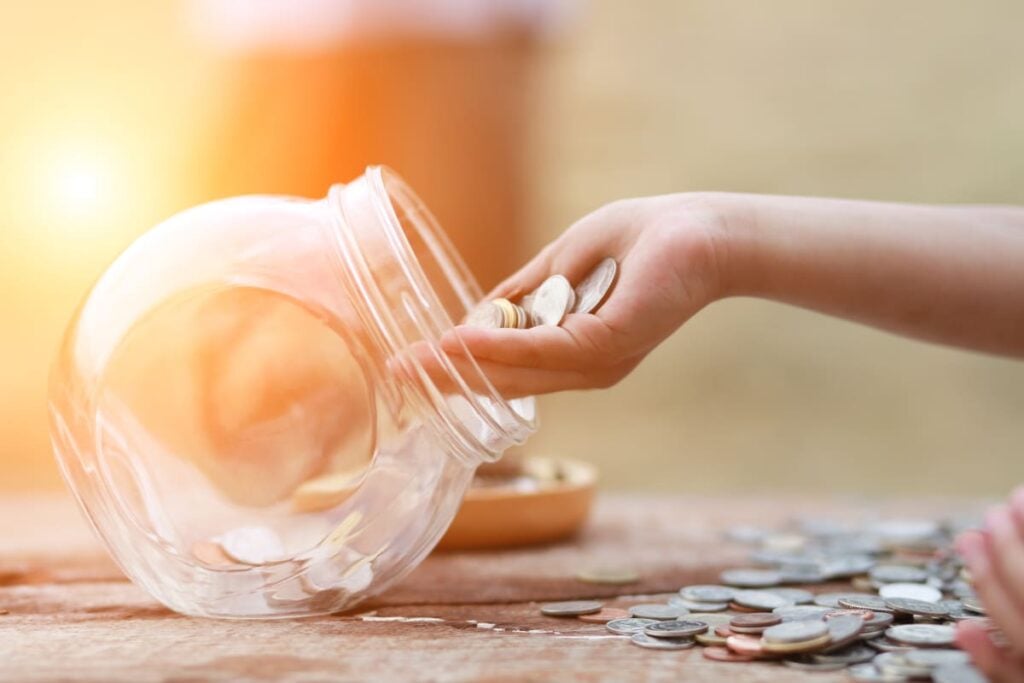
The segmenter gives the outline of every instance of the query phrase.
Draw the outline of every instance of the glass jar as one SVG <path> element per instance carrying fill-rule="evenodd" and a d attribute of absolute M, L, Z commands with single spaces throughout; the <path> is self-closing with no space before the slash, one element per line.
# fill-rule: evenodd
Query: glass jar
<path fill-rule="evenodd" d="M 50 393 L 51 438 L 64 476 L 85 513 L 125 573 L 170 608 L 187 614 L 223 617 L 270 617 L 321 614 L 345 609 L 399 581 L 429 553 L 450 523 L 478 464 L 496 460 L 507 447 L 523 442 L 536 428 L 534 399 L 503 400 L 468 353 L 447 354 L 438 341 L 482 298 L 479 288 L 426 208 L 392 171 L 372 166 L 353 183 L 335 185 L 321 201 L 265 196 L 232 197 L 180 212 L 139 238 L 105 272 L 75 315 L 55 364 Z"/>

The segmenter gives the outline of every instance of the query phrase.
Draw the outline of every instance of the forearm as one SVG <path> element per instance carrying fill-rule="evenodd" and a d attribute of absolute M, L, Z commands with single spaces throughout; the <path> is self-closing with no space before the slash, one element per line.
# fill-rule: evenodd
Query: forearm
<path fill-rule="evenodd" d="M 923 206 L 840 200 L 742 195 L 712 195 L 711 201 L 721 209 L 723 235 L 716 250 L 723 296 L 756 296 L 796 305 L 928 340 L 1024 358 L 1024 209 L 1011 207 Z"/>

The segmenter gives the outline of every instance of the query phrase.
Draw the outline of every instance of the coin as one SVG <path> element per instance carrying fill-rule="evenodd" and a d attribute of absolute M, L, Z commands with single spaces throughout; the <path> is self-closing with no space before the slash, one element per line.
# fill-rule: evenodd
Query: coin
<path fill-rule="evenodd" d="M 605 258 L 593 269 L 575 289 L 576 302 L 571 312 L 581 314 L 592 313 L 601 305 L 612 287 L 618 270 L 617 263 L 614 258 Z"/>
<path fill-rule="evenodd" d="M 686 609 L 681 607 L 677 607 L 661 604 L 648 603 L 644 604 L 635 605 L 629 608 L 630 615 L 637 618 L 645 618 L 659 620 L 674 620 L 690 612 Z"/>
<path fill-rule="evenodd" d="M 553 275 L 543 282 L 535 292 L 532 307 L 532 313 L 537 324 L 544 325 L 559 325 L 574 303 L 575 295 L 573 290 L 567 279 L 561 275 Z"/>
<path fill-rule="evenodd" d="M 790 668 L 807 671 L 835 671 L 845 669 L 847 665 L 843 662 L 818 662 L 813 659 L 814 655 L 797 655 L 783 660 L 783 665 Z"/>
<path fill-rule="evenodd" d="M 642 632 L 636 632 L 631 637 L 631 642 L 635 645 L 642 647 L 651 649 L 674 650 L 688 649 L 693 647 L 696 642 L 693 638 L 680 638 L 652 637 Z"/>
<path fill-rule="evenodd" d="M 715 646 L 703 648 L 702 655 L 709 660 L 721 662 L 749 662 L 754 661 L 754 657 L 740 654 L 725 647 Z"/>
<path fill-rule="evenodd" d="M 695 602 L 714 603 L 726 603 L 733 599 L 736 592 L 734 588 L 718 585 L 691 585 L 679 589 L 679 595 L 684 599 Z"/>
<path fill-rule="evenodd" d="M 918 567 L 902 565 L 877 565 L 870 570 L 869 575 L 872 580 L 881 583 L 921 583 L 926 581 L 929 577 L 928 572 Z"/>
<path fill-rule="evenodd" d="M 955 644 L 955 631 L 953 627 L 945 625 L 925 624 L 906 624 L 893 626 L 886 630 L 886 636 L 894 641 L 922 647 L 945 647 Z"/>
<path fill-rule="evenodd" d="M 976 596 L 969 596 L 961 599 L 964 609 L 980 614 L 987 614 L 984 606 Z"/>
<path fill-rule="evenodd" d="M 759 658 L 763 657 L 765 653 L 761 640 L 755 636 L 741 635 L 732 635 L 726 638 L 726 644 L 728 648 L 733 651 L 750 657 Z"/>
<path fill-rule="evenodd" d="M 611 584 L 616 585 L 633 583 L 639 580 L 639 576 L 634 570 L 624 567 L 591 567 L 579 571 L 576 575 L 577 580 L 588 583 L 601 584 Z"/>
<path fill-rule="evenodd" d="M 859 644 L 852 644 L 838 650 L 834 650 L 830 647 L 823 653 L 812 655 L 815 661 L 824 662 L 842 662 L 847 665 L 868 662 L 874 659 L 877 654 L 875 650 L 865 645 Z"/>
<path fill-rule="evenodd" d="M 540 609 L 541 613 L 547 616 L 576 616 L 597 613 L 604 607 L 603 603 L 597 601 L 587 600 L 580 600 L 578 601 L 569 601 L 548 603 L 541 605 Z"/>
<path fill-rule="evenodd" d="M 945 665 L 951 665 L 966 664 L 970 662 L 970 658 L 968 654 L 960 650 L 940 649 L 918 649 L 909 651 L 904 654 L 904 659 L 911 664 L 921 666 L 925 666 L 933 668 Z"/>
<path fill-rule="evenodd" d="M 942 593 L 938 589 L 924 584 L 912 583 L 893 583 L 882 586 L 879 590 L 879 595 L 887 600 L 893 598 L 904 598 L 936 603 L 942 599 Z"/>
<path fill-rule="evenodd" d="M 738 633 L 759 633 L 769 627 L 782 623 L 782 619 L 779 615 L 770 613 L 752 613 L 739 615 L 731 619 L 728 627 Z"/>
<path fill-rule="evenodd" d="M 258 565 L 282 560 L 285 556 L 285 550 L 278 535 L 271 529 L 267 527 L 242 527 L 231 530 L 220 535 L 216 540 L 231 559 L 245 564 Z"/>
<path fill-rule="evenodd" d="M 831 642 L 826 652 L 840 650 L 855 642 L 864 629 L 864 621 L 861 617 L 853 615 L 841 615 L 828 620 L 826 623 Z"/>
<path fill-rule="evenodd" d="M 844 608 L 853 609 L 865 609 L 875 611 L 893 611 L 886 606 L 884 599 L 878 596 L 868 595 L 851 595 L 837 600 L 839 606 Z"/>
<path fill-rule="evenodd" d="M 699 602 L 685 599 L 678 596 L 673 596 L 668 599 L 668 604 L 672 606 L 684 608 L 692 611 L 708 613 L 709 612 L 721 612 L 728 609 L 728 603 L 704 602 Z"/>
<path fill-rule="evenodd" d="M 827 633 L 815 639 L 797 642 L 781 642 L 765 641 L 762 637 L 762 646 L 765 652 L 780 654 L 790 654 L 819 652 L 825 648 L 830 644 L 830 638 Z"/>
<path fill-rule="evenodd" d="M 761 637 L 767 642 L 784 643 L 793 642 L 802 642 L 812 640 L 828 634 L 828 625 L 822 621 L 811 621 L 807 620 L 787 622 L 771 627 L 765 630 Z"/>
<path fill-rule="evenodd" d="M 709 628 L 708 624 L 700 621 L 680 620 L 674 620 L 670 621 L 663 621 L 651 624 L 644 628 L 644 633 L 653 637 L 667 637 L 671 638 L 690 637 L 706 632 Z"/>
<path fill-rule="evenodd" d="M 758 569 L 730 569 L 722 572 L 719 577 L 724 584 L 745 588 L 769 587 L 778 585 L 781 581 L 781 577 L 779 571 Z"/>
<path fill-rule="evenodd" d="M 815 596 L 814 603 L 821 606 L 829 607 L 834 609 L 840 607 L 840 600 L 849 599 L 865 596 L 874 597 L 864 593 L 849 593 L 836 592 L 832 593 L 822 593 Z"/>
<path fill-rule="evenodd" d="M 745 590 L 735 592 L 733 600 L 734 603 L 743 607 L 766 612 L 782 607 L 793 606 L 793 602 L 773 592 L 765 591 Z"/>
<path fill-rule="evenodd" d="M 695 621 L 704 623 L 713 628 L 724 625 L 728 625 L 733 617 L 731 615 L 718 613 L 691 613 L 685 616 L 687 621 Z"/>
<path fill-rule="evenodd" d="M 905 598 L 890 598 L 886 600 L 886 606 L 898 614 L 902 614 L 935 618 L 944 617 L 948 615 L 948 609 L 945 607 L 934 602 Z"/>
<path fill-rule="evenodd" d="M 469 312 L 465 319 L 465 324 L 469 326 L 483 328 L 499 329 L 503 327 L 504 317 L 502 310 L 492 302 L 484 302 L 477 306 Z"/>
<path fill-rule="evenodd" d="M 872 664 L 858 664 L 847 669 L 847 673 L 855 683 L 906 683 L 910 680 L 906 677 L 893 674 L 885 674 Z"/>
<path fill-rule="evenodd" d="M 972 665 L 968 664 L 951 664 L 937 667 L 931 671 L 932 680 L 936 683 L 986 683 L 988 679 Z"/>
<path fill-rule="evenodd" d="M 796 605 L 813 603 L 814 598 L 814 594 L 807 590 L 795 588 L 772 588 L 767 591 L 781 596 Z"/>
<path fill-rule="evenodd" d="M 613 620 L 629 618 L 630 614 L 626 610 L 615 608 L 605 607 L 595 613 L 579 615 L 577 618 L 581 621 L 589 623 L 606 623 Z"/>
<path fill-rule="evenodd" d="M 798 606 L 784 607 L 774 609 L 773 613 L 781 617 L 784 622 L 804 620 L 818 620 L 823 619 L 824 615 L 832 611 L 832 608 L 818 605 L 796 605 Z"/>
<path fill-rule="evenodd" d="M 641 632 L 648 626 L 658 623 L 657 620 L 636 618 L 625 618 L 623 619 L 617 619 L 607 622 L 606 627 L 610 632 L 626 635 Z"/>

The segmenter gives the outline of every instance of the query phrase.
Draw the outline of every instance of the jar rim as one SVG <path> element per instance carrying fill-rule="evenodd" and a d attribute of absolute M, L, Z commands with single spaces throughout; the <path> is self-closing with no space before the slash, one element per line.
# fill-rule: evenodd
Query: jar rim
<path fill-rule="evenodd" d="M 459 303 L 468 313 L 484 295 L 468 268 L 428 208 L 398 173 L 385 166 L 367 166 L 364 174 L 375 217 L 402 270 L 406 282 L 416 295 L 405 301 L 408 314 L 414 317 L 426 343 L 478 418 L 499 437 L 495 443 L 457 429 L 463 441 L 470 440 L 464 449 L 483 461 L 495 461 L 507 447 L 523 443 L 537 428 L 534 398 L 504 399 L 456 334 L 456 339 L 462 350 L 463 374 L 456 368 L 440 345 L 440 335 L 454 328 L 456 323 L 449 314 L 416 255 L 405 228 L 410 223 L 440 268 L 459 299 Z M 360 293 L 371 299 L 383 298 L 372 271 L 361 257 L 359 244 L 347 228 L 343 200 L 346 189 L 359 183 L 359 179 L 347 185 L 335 184 L 328 193 L 336 236 L 335 242 L 349 274 Z M 387 310 L 375 310 L 371 317 L 386 331 L 383 340 L 389 354 L 415 365 L 416 374 L 429 386 L 427 400 L 436 406 L 441 393 L 415 358 L 403 353 L 409 344 Z M 463 421 L 453 414 L 443 415 L 449 427 L 456 427 Z M 482 387 L 483 391 L 471 390 L 463 372 L 471 372 L 474 386 Z M 396 203 L 410 220 L 405 224 L 398 216 Z"/>

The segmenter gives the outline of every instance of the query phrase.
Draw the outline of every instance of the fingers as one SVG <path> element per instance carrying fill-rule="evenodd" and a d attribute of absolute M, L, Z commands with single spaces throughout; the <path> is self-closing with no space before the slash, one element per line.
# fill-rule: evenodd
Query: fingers
<path fill-rule="evenodd" d="M 994 683 L 1024 683 L 1024 674 L 1019 661 L 1008 652 L 998 647 L 992 640 L 984 624 L 968 620 L 958 624 L 957 631 L 957 645 L 969 654 L 974 664 Z"/>
<path fill-rule="evenodd" d="M 986 517 L 986 528 L 991 551 L 991 562 L 1000 582 L 1005 589 L 1018 615 L 1022 615 L 1022 628 L 1018 642 L 1020 649 L 1024 652 L 1024 535 L 1021 534 L 1008 506 L 999 506 L 989 511 Z"/>
<path fill-rule="evenodd" d="M 1017 650 L 1024 644 L 1024 615 L 1002 581 L 1000 574 L 995 565 L 994 548 L 987 534 L 979 532 L 966 532 L 957 541 L 957 548 L 963 556 L 972 576 L 975 589 L 984 604 L 990 618 L 1005 634 Z"/>

